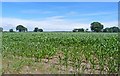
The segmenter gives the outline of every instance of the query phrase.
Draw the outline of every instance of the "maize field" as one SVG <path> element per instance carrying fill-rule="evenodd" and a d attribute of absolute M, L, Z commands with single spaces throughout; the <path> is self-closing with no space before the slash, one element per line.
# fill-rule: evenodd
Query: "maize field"
<path fill-rule="evenodd" d="M 19 32 L 10 33 L 6 33 L 4 32 L 2 36 L 2 50 L 3 68 L 3 72 L 6 73 L 23 73 L 22 70 L 23 67 L 27 65 L 29 68 L 35 66 L 33 69 L 38 68 L 36 69 L 42 70 L 44 67 L 48 67 L 46 69 L 47 73 L 51 73 L 49 74 L 56 73 L 62 73 L 60 74 L 67 73 L 74 73 L 97 74 L 104 74 L 117 73 L 118 69 L 118 47 L 119 43 L 118 38 L 118 34 L 116 33 L 89 33 L 69 32 L 25 32 L 17 33 Z M 40 64 L 44 62 L 45 61 L 46 66 L 42 66 L 43 68 L 40 68 L 41 65 L 39 65 Z M 51 67 L 55 68 L 54 69 L 52 72 L 50 68 Z M 45 73 L 43 70 L 42 73 Z M 33 73 L 32 70 L 31 73 Z M 38 73 L 40 73 L 39 70 Z M 22 60 L 25 59 L 27 60 Z M 54 71 L 55 69 L 55 73 Z"/>

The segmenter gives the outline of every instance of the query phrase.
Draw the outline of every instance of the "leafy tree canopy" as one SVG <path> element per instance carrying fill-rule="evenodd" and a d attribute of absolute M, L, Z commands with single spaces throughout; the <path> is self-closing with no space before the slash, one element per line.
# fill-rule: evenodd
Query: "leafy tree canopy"
<path fill-rule="evenodd" d="M 93 32 L 101 32 L 104 26 L 100 23 L 98 22 L 94 22 L 90 24 L 92 25 L 90 27 Z"/>
<path fill-rule="evenodd" d="M 23 32 L 27 31 L 27 28 L 22 25 L 18 25 L 16 28 L 16 30 L 20 31 L 18 32 Z"/>

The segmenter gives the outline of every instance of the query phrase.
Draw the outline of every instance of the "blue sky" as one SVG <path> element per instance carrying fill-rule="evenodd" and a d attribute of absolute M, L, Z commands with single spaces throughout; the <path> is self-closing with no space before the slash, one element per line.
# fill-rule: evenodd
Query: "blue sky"
<path fill-rule="evenodd" d="M 94 22 L 95 21 L 100 22 L 106 27 L 117 26 L 118 8 L 117 2 L 3 2 L 2 5 L 2 26 L 0 26 L 4 28 L 4 30 L 8 30 L 12 28 L 13 29 L 15 30 L 15 27 L 20 24 L 21 24 L 28 28 L 28 30 L 33 30 L 35 26 L 36 27 L 42 28 L 46 31 L 67 31 L 71 30 L 75 28 L 86 28 L 90 29 L 90 23 Z"/>

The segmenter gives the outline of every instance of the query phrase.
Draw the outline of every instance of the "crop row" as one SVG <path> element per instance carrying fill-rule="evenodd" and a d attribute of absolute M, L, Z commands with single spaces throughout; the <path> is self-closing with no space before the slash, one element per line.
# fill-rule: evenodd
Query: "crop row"
<path fill-rule="evenodd" d="M 3 49 L 2 53 L 3 55 L 3 59 L 7 55 L 20 56 L 30 58 L 35 58 L 35 61 L 39 61 L 39 60 L 47 58 L 48 60 L 59 52 L 61 52 L 62 56 L 61 54 L 58 59 L 59 60 L 59 64 L 62 65 L 66 66 L 66 68 L 70 66 L 71 66 L 76 69 L 76 73 L 81 73 L 80 70 L 81 68 L 84 73 L 84 70 L 88 68 L 87 65 L 83 65 L 83 63 L 88 64 L 90 64 L 90 69 L 92 69 L 93 74 L 94 72 L 97 68 L 100 72 L 101 73 L 116 73 L 118 69 L 118 43 L 119 45 L 118 39 L 118 35 L 115 33 L 68 33 L 58 33 L 52 32 L 54 33 L 43 32 L 45 33 L 3 33 Z"/>

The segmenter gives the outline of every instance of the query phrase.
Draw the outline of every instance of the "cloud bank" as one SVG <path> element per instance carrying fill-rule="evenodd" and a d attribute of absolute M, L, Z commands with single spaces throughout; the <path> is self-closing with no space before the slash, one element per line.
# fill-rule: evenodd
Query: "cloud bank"
<path fill-rule="evenodd" d="M 4 30 L 14 29 L 14 31 L 16 26 L 21 24 L 22 25 L 23 25 L 28 28 L 29 31 L 31 31 L 36 27 L 44 29 L 44 31 L 70 31 L 74 29 L 75 28 L 82 28 L 87 29 L 87 27 L 90 31 L 90 23 L 85 23 L 74 21 L 72 21 L 64 19 L 64 16 L 56 16 L 52 17 L 49 17 L 43 20 L 29 20 L 16 18 L 0 18 L 1 19 L 2 19 L 2 24 L 1 22 L 2 26 L 1 24 L 0 27 L 3 27 Z M 113 21 L 109 22 L 100 22 L 106 27 L 116 26 L 118 25 L 117 21 Z"/>
<path fill-rule="evenodd" d="M 41 21 L 37 20 L 39 21 L 27 20 L 23 19 L 11 18 L 2 18 L 2 24 L 1 28 L 2 26 L 5 30 L 9 30 L 11 28 L 15 29 L 16 26 L 20 24 L 25 26 L 26 27 L 30 30 L 32 30 L 36 27 L 42 28 L 46 31 L 65 31 L 63 30 L 69 31 L 75 28 L 85 28 L 89 26 L 88 24 L 84 24 L 76 22 L 72 22 L 62 19 L 62 17 L 60 16 L 54 16 L 56 17 L 51 17 L 44 20 L 39 20 Z"/>

